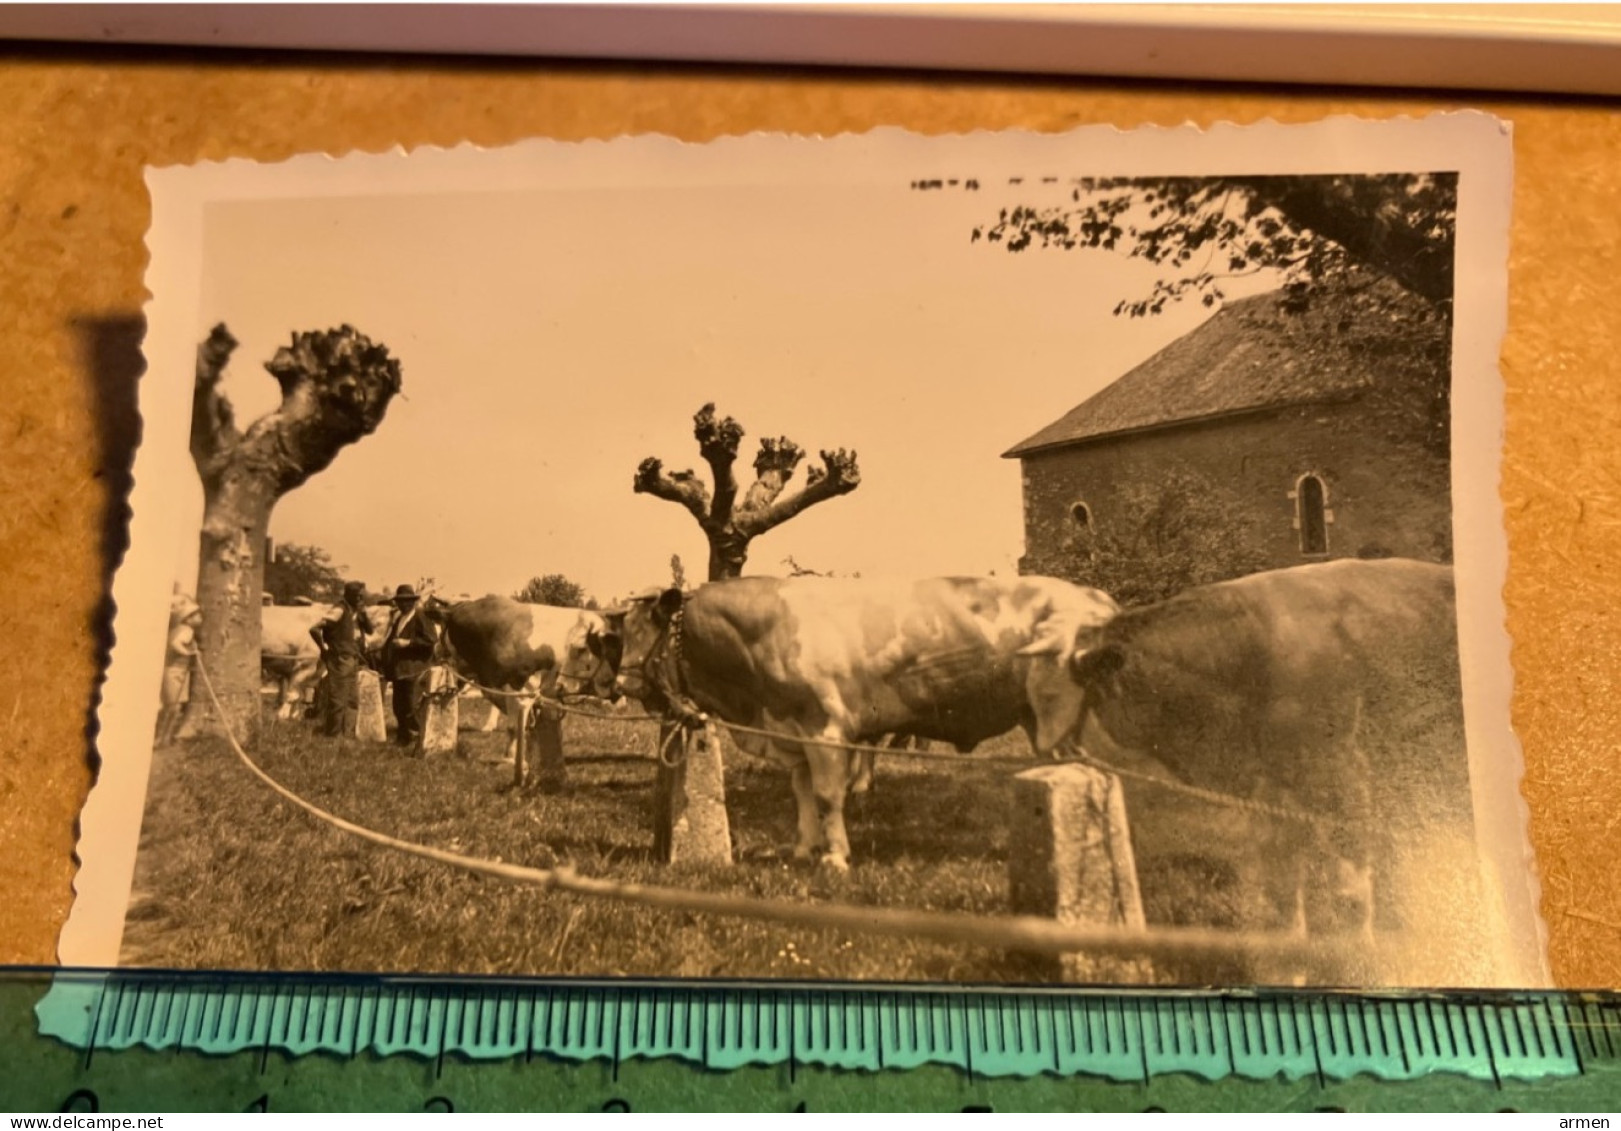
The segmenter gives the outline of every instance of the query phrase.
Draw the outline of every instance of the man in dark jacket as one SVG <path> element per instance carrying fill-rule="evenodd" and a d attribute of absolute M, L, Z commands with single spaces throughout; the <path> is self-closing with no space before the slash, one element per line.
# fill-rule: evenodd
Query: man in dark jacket
<path fill-rule="evenodd" d="M 417 594 L 409 584 L 399 586 L 394 597 L 395 612 L 382 645 L 382 675 L 390 681 L 397 728 L 395 741 L 402 746 L 412 746 L 420 736 L 420 724 L 416 709 L 419 696 L 420 677 L 431 665 L 437 634 L 433 625 L 420 613 Z"/>
<path fill-rule="evenodd" d="M 374 629 L 364 607 L 365 589 L 363 583 L 352 581 L 345 585 L 342 601 L 334 611 L 311 628 L 310 633 L 320 651 L 326 670 L 326 695 L 322 733 L 331 737 L 354 737 L 357 732 L 358 710 L 358 673 L 364 661 L 365 636 Z"/>

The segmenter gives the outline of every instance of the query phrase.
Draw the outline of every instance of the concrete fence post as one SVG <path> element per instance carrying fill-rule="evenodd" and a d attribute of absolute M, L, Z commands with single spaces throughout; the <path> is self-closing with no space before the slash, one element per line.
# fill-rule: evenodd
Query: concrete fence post
<path fill-rule="evenodd" d="M 358 704 L 356 736 L 362 741 L 382 743 L 387 741 L 386 720 L 379 676 L 375 671 L 363 668 L 357 673 L 358 691 Z"/>
<path fill-rule="evenodd" d="M 534 739 L 534 753 L 537 787 L 541 793 L 560 793 L 567 787 L 567 778 L 562 729 L 563 713 L 555 708 L 538 702 L 529 715 Z"/>
<path fill-rule="evenodd" d="M 1145 923 L 1121 787 L 1115 776 L 1077 763 L 1031 769 L 1014 776 L 1014 817 L 1010 833 L 1009 856 L 1010 901 L 1015 914 L 1038 915 L 1073 925 L 1114 926 L 1124 930 L 1144 930 Z M 1153 975 L 1147 962 L 1071 954 L 1056 958 L 1029 956 L 1030 973 L 1045 980 L 1068 982 L 1140 981 Z"/>
<path fill-rule="evenodd" d="M 525 700 L 520 700 L 510 704 L 509 710 L 517 710 L 517 723 L 514 733 L 514 767 L 513 788 L 519 790 L 526 786 L 528 777 L 527 764 L 528 733 L 530 729 L 530 715 L 532 703 Z"/>
<path fill-rule="evenodd" d="M 659 736 L 659 757 L 654 790 L 654 856 L 667 864 L 694 862 L 725 865 L 733 863 L 728 819 L 726 811 L 723 757 L 719 734 L 712 724 L 683 734 L 670 723 L 661 724 Z"/>
<path fill-rule="evenodd" d="M 437 666 L 430 669 L 418 682 L 417 705 L 422 724 L 420 747 L 424 756 L 435 756 L 453 753 L 457 750 L 459 711 L 458 696 L 453 693 L 455 680 L 450 668 L 443 666 Z"/>

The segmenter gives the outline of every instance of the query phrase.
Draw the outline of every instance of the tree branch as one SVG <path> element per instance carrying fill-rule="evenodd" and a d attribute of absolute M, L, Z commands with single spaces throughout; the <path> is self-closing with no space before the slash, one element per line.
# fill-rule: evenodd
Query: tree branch
<path fill-rule="evenodd" d="M 197 351 L 190 449 L 201 476 L 205 482 L 213 477 L 242 439 L 235 426 L 233 406 L 218 388 L 226 366 L 239 343 L 221 322 L 215 326 Z"/>
<path fill-rule="evenodd" d="M 346 324 L 336 330 L 297 333 L 265 366 L 281 385 L 283 397 L 280 407 L 256 421 L 244 436 L 240 450 L 242 458 L 273 483 L 277 494 L 285 494 L 330 465 L 342 448 L 373 432 L 380 424 L 390 400 L 401 388 L 401 367 L 385 347 Z"/>
<path fill-rule="evenodd" d="M 714 499 L 709 513 L 715 522 L 722 524 L 729 522 L 738 487 L 734 471 L 734 464 L 745 429 L 731 416 L 718 421 L 715 417 L 715 404 L 707 403 L 694 417 L 694 435 L 699 445 L 700 453 L 711 468 L 714 482 Z"/>
<path fill-rule="evenodd" d="M 1411 216 L 1399 207 L 1378 207 L 1357 198 L 1357 178 L 1280 177 L 1246 179 L 1245 186 L 1300 227 L 1307 228 L 1336 243 L 1368 267 L 1390 274 L 1407 289 L 1439 306 L 1453 296 L 1453 240 L 1450 227 L 1442 239 L 1413 224 Z M 1444 190 L 1436 194 L 1446 201 Z"/>
<path fill-rule="evenodd" d="M 738 527 L 752 537 L 768 531 L 818 503 L 853 491 L 861 483 L 856 453 L 839 449 L 835 451 L 821 451 L 823 466 L 809 468 L 805 489 L 789 497 L 777 500 L 758 510 L 748 510 L 738 521 Z"/>
<path fill-rule="evenodd" d="M 637 470 L 633 485 L 633 492 L 647 494 L 682 505 L 706 528 L 709 524 L 708 503 L 708 490 L 691 470 L 665 474 L 660 460 L 650 457 L 643 460 Z"/>
<path fill-rule="evenodd" d="M 1149 299 L 1122 302 L 1116 313 L 1151 314 L 1191 289 L 1202 293 L 1212 306 L 1211 258 L 1220 250 L 1234 271 L 1253 264 L 1281 268 L 1316 284 L 1349 263 L 1384 274 L 1445 312 L 1453 289 L 1457 179 L 1452 174 L 1329 176 L 1272 175 L 1225 178 L 1077 178 L 1071 204 L 1003 209 L 994 225 L 974 229 L 970 239 L 1001 243 L 1012 252 L 1039 247 L 1122 249 L 1127 256 L 1191 272 L 1171 289 L 1162 281 Z M 1191 265 L 1203 250 L 1206 264 L 1195 273 Z M 1241 193 L 1242 207 L 1229 207 Z"/>
<path fill-rule="evenodd" d="M 753 464 L 757 478 L 748 491 L 741 510 L 752 513 L 763 511 L 775 501 L 791 479 L 795 470 L 804 457 L 803 449 L 787 437 L 763 438 Z"/>

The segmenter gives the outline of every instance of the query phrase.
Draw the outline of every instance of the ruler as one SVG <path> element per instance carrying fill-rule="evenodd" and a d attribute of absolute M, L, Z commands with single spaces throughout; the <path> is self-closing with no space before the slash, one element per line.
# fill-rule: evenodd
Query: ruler
<path fill-rule="evenodd" d="M 953 990 L 913 987 L 802 986 L 94 972 L 26 970 L 0 977 L 0 1107 L 15 1111 L 833 1111 L 837 1110 L 1206 1111 L 1609 1111 L 1621 1107 L 1621 995 L 1602 993 L 1385 994 Z"/>

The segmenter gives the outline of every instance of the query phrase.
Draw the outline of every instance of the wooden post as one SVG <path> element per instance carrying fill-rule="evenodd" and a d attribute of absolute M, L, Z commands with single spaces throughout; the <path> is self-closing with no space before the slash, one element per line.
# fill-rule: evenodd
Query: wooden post
<path fill-rule="evenodd" d="M 726 865 L 733 863 L 725 798 L 724 769 L 719 735 L 712 725 L 683 734 L 673 724 L 664 723 L 659 730 L 659 757 L 654 796 L 654 845 L 656 858 L 670 864 L 693 862 Z"/>
<path fill-rule="evenodd" d="M 447 666 L 435 666 L 419 679 L 416 704 L 422 723 L 420 750 L 426 756 L 435 756 L 453 753 L 457 750 L 458 732 L 458 697 L 451 692 L 455 682 L 453 674 Z"/>
<path fill-rule="evenodd" d="M 1029 770 L 1014 776 L 1014 816 L 1010 831 L 1009 860 L 1010 899 L 1014 913 L 1051 917 L 1064 924 L 1117 926 L 1122 930 L 1144 930 L 1145 924 L 1121 788 L 1115 776 L 1078 764 L 1072 763 Z M 1031 976 L 1062 982 L 1139 982 L 1153 978 L 1151 963 L 1072 954 L 1056 958 L 1031 956 L 1027 959 Z"/>
<path fill-rule="evenodd" d="M 375 671 L 363 668 L 357 674 L 358 689 L 357 737 L 363 741 L 378 743 L 387 742 L 386 720 L 379 676 Z"/>
<path fill-rule="evenodd" d="M 531 715 L 535 739 L 536 785 L 541 793 L 560 793 L 566 789 L 567 778 L 562 731 L 563 712 L 541 703 L 537 703 Z"/>

